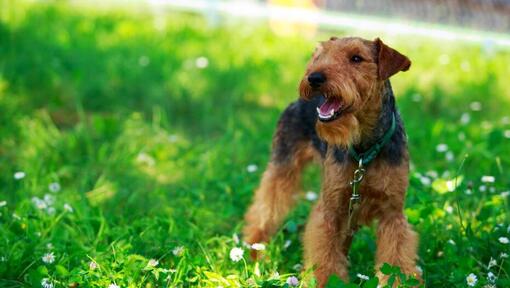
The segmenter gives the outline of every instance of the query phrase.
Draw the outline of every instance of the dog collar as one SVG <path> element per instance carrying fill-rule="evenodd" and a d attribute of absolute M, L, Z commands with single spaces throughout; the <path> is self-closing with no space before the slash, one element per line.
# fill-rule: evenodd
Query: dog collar
<path fill-rule="evenodd" d="M 395 112 L 392 115 L 392 120 L 390 128 L 386 131 L 382 138 L 379 139 L 376 143 L 363 153 L 358 153 L 351 144 L 348 150 L 350 155 L 355 161 L 363 166 L 365 166 L 375 159 L 382 149 L 390 140 L 394 133 L 396 129 L 396 121 Z"/>

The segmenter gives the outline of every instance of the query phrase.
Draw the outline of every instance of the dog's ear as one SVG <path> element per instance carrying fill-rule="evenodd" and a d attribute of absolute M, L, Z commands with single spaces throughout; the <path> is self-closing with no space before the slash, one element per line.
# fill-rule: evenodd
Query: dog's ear
<path fill-rule="evenodd" d="M 408 58 L 397 51 L 384 44 L 378 37 L 374 41 L 376 49 L 377 56 L 378 70 L 378 78 L 381 80 L 385 80 L 400 71 L 407 71 L 412 63 Z"/>

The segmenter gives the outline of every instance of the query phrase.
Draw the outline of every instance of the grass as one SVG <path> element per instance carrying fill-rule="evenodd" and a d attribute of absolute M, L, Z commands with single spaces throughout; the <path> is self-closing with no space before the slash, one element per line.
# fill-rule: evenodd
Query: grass
<path fill-rule="evenodd" d="M 40 287 L 42 282 L 64 287 L 107 287 L 113 283 L 125 287 L 283 287 L 291 274 L 302 280 L 300 235 L 312 202 L 303 199 L 267 248 L 265 261 L 252 262 L 245 247 L 243 260 L 234 263 L 228 255 L 233 247 L 242 247 L 233 235 L 240 235 L 242 217 L 269 157 L 270 141 L 279 113 L 297 97 L 297 83 L 316 40 L 275 34 L 265 24 L 230 21 L 212 28 L 202 16 L 172 13 L 156 16 L 150 14 L 73 8 L 60 1 L 34 4 L 5 0 L 0 2 L 0 287 Z M 482 46 L 380 35 L 413 60 L 411 71 L 397 75 L 392 81 L 408 132 L 412 167 L 405 213 L 421 238 L 419 263 L 428 287 L 466 287 L 466 277 L 472 272 L 478 277 L 477 288 L 489 284 L 488 272 L 495 273 L 497 287 L 510 287 L 510 260 L 501 253 L 510 254 L 510 246 L 501 237 L 510 237 L 508 192 L 510 188 L 510 91 L 507 87 L 510 73 L 510 52 L 486 43 Z M 355 276 L 359 273 L 373 277 L 374 227 L 367 227 L 358 232 L 350 254 L 352 283 L 370 285 Z M 320 174 L 316 166 L 306 170 L 302 191 L 320 191 Z M 56 257 L 52 263 L 44 263 L 43 256 L 51 252 Z M 256 164 L 257 170 L 249 173 L 247 166 Z M 158 266 L 149 265 L 150 258 L 159 261 Z M 334 32 L 343 36 L 356 31 Z"/>

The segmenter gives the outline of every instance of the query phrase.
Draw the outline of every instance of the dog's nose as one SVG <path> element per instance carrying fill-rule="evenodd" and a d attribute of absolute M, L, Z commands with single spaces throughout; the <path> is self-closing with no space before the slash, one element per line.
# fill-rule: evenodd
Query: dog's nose
<path fill-rule="evenodd" d="M 309 75 L 307 79 L 311 87 L 316 88 L 320 87 L 326 80 L 326 78 L 324 74 L 320 72 L 314 72 L 310 74 Z"/>

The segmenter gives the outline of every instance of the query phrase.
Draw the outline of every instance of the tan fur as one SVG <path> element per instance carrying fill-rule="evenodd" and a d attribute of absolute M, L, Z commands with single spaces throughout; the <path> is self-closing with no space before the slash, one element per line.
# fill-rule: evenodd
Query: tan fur
<path fill-rule="evenodd" d="M 342 116 L 334 121 L 325 123 L 318 121 L 316 125 L 318 136 L 328 143 L 330 148 L 335 145 L 345 146 L 355 144 L 372 133 L 381 111 L 382 102 L 383 76 L 391 75 L 409 68 L 410 61 L 404 56 L 388 47 L 378 39 L 371 41 L 355 38 L 331 39 L 330 41 L 321 43 L 311 59 L 300 85 L 300 94 L 303 99 L 311 99 L 314 92 L 307 83 L 307 75 L 315 71 L 320 71 L 326 74 L 327 81 L 321 89 L 322 93 L 328 97 L 338 97 L 351 108 Z M 418 276 L 415 263 L 418 240 L 403 214 L 405 195 L 408 184 L 408 156 L 406 151 L 402 164 L 391 166 L 377 158 L 370 164 L 360 187 L 362 197 L 359 224 L 368 225 L 378 219 L 377 239 L 376 270 L 385 262 L 401 267 L 403 272 Z M 348 205 L 352 190 L 349 184 L 356 168 L 351 161 L 339 162 L 335 160 L 332 149 L 328 149 L 323 162 L 323 179 L 321 195 L 311 214 L 303 236 L 305 264 L 307 268 L 313 268 L 319 287 L 324 287 L 329 276 L 335 274 L 346 280 L 348 279 L 347 238 Z M 284 165 L 271 162 L 268 167 L 256 192 L 254 202 L 246 214 L 245 240 L 249 243 L 268 241 L 270 236 L 275 232 L 294 203 L 293 194 L 297 191 L 300 173 L 306 163 L 314 157 L 315 153 L 310 145 L 302 144 L 292 155 L 294 160 Z M 368 61 L 357 65 L 349 64 L 349 59 L 354 52 Z M 390 67 L 378 67 L 378 63 L 390 63 Z M 383 284 L 388 280 L 382 275 L 377 274 Z M 379 57 L 398 57 L 394 61 Z M 377 49 L 388 49 L 381 52 Z"/>

